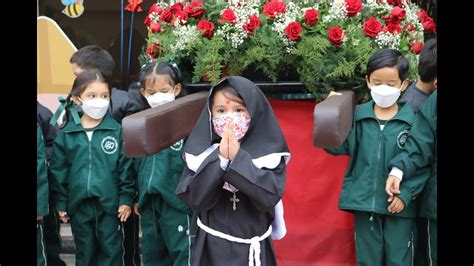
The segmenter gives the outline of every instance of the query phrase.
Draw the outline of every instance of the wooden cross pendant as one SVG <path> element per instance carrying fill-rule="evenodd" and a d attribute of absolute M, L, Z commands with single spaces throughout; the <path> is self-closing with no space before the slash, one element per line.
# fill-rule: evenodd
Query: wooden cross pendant
<path fill-rule="evenodd" d="M 236 203 L 237 203 L 241 200 L 237 198 L 235 193 L 234 193 L 232 198 L 230 198 L 230 201 L 233 202 L 233 209 L 235 212 L 236 208 Z"/>

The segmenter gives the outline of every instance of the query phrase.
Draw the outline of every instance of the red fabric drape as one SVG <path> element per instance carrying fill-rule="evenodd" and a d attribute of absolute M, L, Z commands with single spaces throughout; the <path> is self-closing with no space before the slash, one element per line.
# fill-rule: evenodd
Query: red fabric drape
<path fill-rule="evenodd" d="M 336 265 L 341 266 L 356 265 L 353 225 L 353 216 L 349 213 L 340 211 L 337 206 L 344 174 L 349 161 L 349 156 L 333 156 L 327 153 L 322 149 L 313 147 L 312 142 L 314 101 L 290 100 L 269 100 L 272 106 L 289 146 L 292 157 L 287 168 L 287 183 L 283 198 L 284 213 L 287 229 L 287 235 L 282 240 L 273 241 L 279 266 L 327 266 Z"/>

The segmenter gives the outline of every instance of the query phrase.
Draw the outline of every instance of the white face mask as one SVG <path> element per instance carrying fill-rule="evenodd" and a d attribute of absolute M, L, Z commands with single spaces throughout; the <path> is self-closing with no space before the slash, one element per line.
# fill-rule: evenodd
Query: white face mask
<path fill-rule="evenodd" d="M 85 114 L 94 119 L 99 119 L 103 118 L 107 111 L 109 106 L 109 100 L 98 98 L 84 101 L 79 98 L 79 99 L 82 103 L 81 107 Z"/>
<path fill-rule="evenodd" d="M 173 93 L 165 93 L 157 92 L 154 94 L 146 98 L 147 100 L 147 101 L 151 107 L 155 107 L 172 101 L 175 100 L 174 90 L 173 88 Z"/>
<path fill-rule="evenodd" d="M 390 86 L 382 84 L 383 85 L 372 86 L 371 89 L 371 94 L 372 98 L 376 104 L 380 107 L 385 108 L 387 108 L 391 106 L 397 101 L 399 97 L 401 92 L 400 88 Z"/>

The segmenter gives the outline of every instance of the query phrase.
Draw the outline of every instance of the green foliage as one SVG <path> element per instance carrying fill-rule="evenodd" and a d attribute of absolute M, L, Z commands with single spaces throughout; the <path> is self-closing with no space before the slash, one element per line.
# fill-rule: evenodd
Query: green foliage
<path fill-rule="evenodd" d="M 155 23 L 161 23 L 161 32 L 148 34 L 147 47 L 158 47 L 157 52 L 146 56 L 146 49 L 142 49 L 143 54 L 139 57 L 141 65 L 152 57 L 158 60 L 171 60 L 182 66 L 188 67 L 184 71 L 192 82 L 207 80 L 214 84 L 224 75 L 239 75 L 246 70 L 253 70 L 261 72 L 274 82 L 287 79 L 296 71 L 297 75 L 296 79 L 304 83 L 307 89 L 313 93 L 318 100 L 322 100 L 330 90 L 352 89 L 364 100 L 368 99 L 368 90 L 365 79 L 367 60 L 382 46 L 389 46 L 397 47 L 410 63 L 409 77 L 413 80 L 417 77 L 417 59 L 411 48 L 414 43 L 424 42 L 422 28 L 417 14 L 418 10 L 415 5 L 407 4 L 406 17 L 398 22 L 402 32 L 399 38 L 385 34 L 376 38 L 366 36 L 363 31 L 366 21 L 374 16 L 383 28 L 389 26 L 386 17 L 390 15 L 393 7 L 385 4 L 363 4 L 362 12 L 352 17 L 339 16 L 332 7 L 339 1 L 325 0 L 291 1 L 304 13 L 304 8 L 313 8 L 317 2 L 318 24 L 310 26 L 306 24 L 304 16 L 294 17 L 289 10 L 277 18 L 268 18 L 263 12 L 263 7 L 267 1 L 261 1 L 258 11 L 261 24 L 250 35 L 242 35 L 243 23 L 248 23 L 251 12 L 237 12 L 239 22 L 222 22 L 222 11 L 228 8 L 238 10 L 237 5 L 231 6 L 229 1 L 204 0 L 205 14 L 200 18 L 189 18 L 185 24 L 195 30 L 200 20 L 208 20 L 214 24 L 213 37 L 209 39 L 200 35 L 195 39 L 195 35 L 183 34 L 175 24 L 155 19 Z M 301 39 L 289 42 L 285 34 L 280 34 L 290 21 L 299 22 L 302 28 Z M 342 30 L 342 44 L 338 46 L 331 44 L 328 34 L 329 28 L 338 27 Z M 178 44 L 186 43 L 186 47 L 177 51 L 171 48 Z M 173 32 L 177 34 L 191 39 L 178 39 Z M 239 48 L 232 48 L 230 40 L 234 41 L 234 45 Z M 413 25 L 419 25 L 413 30 L 408 30 Z M 286 5 L 290 6 L 289 1 L 285 1 Z M 247 8 L 245 4 L 239 7 Z M 395 39 L 400 42 L 394 43 Z"/>
<path fill-rule="evenodd" d="M 196 51 L 194 62 L 194 72 L 192 82 L 196 82 L 200 81 L 203 76 L 206 76 L 212 84 L 215 84 L 220 78 L 222 74 L 222 69 L 229 57 L 230 53 L 226 43 L 220 38 L 213 38 L 210 40 L 204 39 L 200 46 Z"/>
<path fill-rule="evenodd" d="M 279 39 L 277 35 L 268 25 L 265 25 L 260 28 L 256 29 L 253 35 L 248 38 L 249 44 L 247 49 L 244 49 L 242 55 L 236 58 L 235 62 L 244 69 L 248 68 L 250 66 L 256 67 L 254 69 L 260 70 L 273 81 L 276 82 L 278 78 L 279 67 L 280 67 L 285 52 L 282 45 L 274 42 Z"/>

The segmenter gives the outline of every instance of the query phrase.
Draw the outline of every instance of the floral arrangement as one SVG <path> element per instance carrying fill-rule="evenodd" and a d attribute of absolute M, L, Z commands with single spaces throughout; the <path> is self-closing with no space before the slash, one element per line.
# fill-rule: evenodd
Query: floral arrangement
<path fill-rule="evenodd" d="M 364 78 L 368 59 L 376 50 L 389 47 L 400 50 L 410 62 L 410 77 L 415 80 L 417 71 L 417 55 L 423 47 L 425 32 L 436 33 L 436 26 L 432 18 L 415 4 L 405 0 L 382 0 L 374 1 L 348 0 L 280 1 L 236 0 L 203 2 L 197 0 L 189 3 L 179 2 L 172 5 L 159 1 L 151 6 L 144 22 L 149 32 L 146 47 L 140 57 L 141 64 L 154 60 L 171 60 L 183 66 L 190 66 L 190 81 L 195 82 L 207 80 L 214 84 L 224 75 L 240 74 L 246 71 L 260 71 L 271 81 L 284 80 L 292 72 L 296 71 L 297 77 L 312 92 L 319 98 L 322 94 L 334 89 L 350 88 L 360 92 L 366 91 Z"/>

